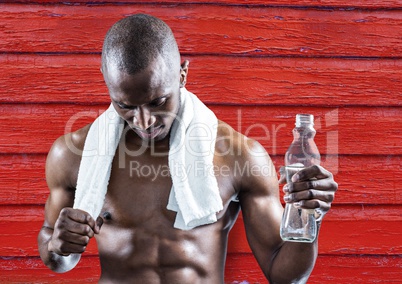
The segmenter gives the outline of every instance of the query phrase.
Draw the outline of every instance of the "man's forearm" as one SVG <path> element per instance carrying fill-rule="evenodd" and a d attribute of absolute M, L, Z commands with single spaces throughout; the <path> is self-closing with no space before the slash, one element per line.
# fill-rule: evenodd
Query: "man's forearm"
<path fill-rule="evenodd" d="M 272 262 L 268 277 L 271 284 L 276 283 L 306 283 L 314 267 L 318 252 L 318 245 L 315 243 L 307 243 L 285 242 L 275 256 Z"/>
<path fill-rule="evenodd" d="M 271 284 L 276 283 L 306 283 L 314 267 L 318 254 L 318 231 L 317 234 L 317 239 L 312 243 L 290 242 L 284 242 L 273 258 L 270 269 L 269 270 L 268 277 Z M 317 230 L 319 231 L 321 220 L 317 224 Z"/>
<path fill-rule="evenodd" d="M 46 227 L 42 227 L 42 228 L 38 236 L 38 247 L 41 258 L 45 265 L 49 267 L 53 271 L 60 273 L 66 272 L 74 268 L 79 261 L 81 256 L 80 254 L 71 254 L 68 256 L 62 256 L 48 250 L 48 245 L 51 239 L 53 232 L 51 228 Z"/>

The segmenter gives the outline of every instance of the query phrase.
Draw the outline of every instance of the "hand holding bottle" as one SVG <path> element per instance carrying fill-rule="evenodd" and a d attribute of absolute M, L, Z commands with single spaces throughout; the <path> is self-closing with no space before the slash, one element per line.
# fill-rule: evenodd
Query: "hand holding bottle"
<path fill-rule="evenodd" d="M 284 187 L 285 196 L 284 197 L 286 204 L 280 230 L 282 239 L 286 241 L 307 242 L 313 242 L 317 235 L 317 226 L 316 221 L 321 219 L 329 209 L 333 200 L 337 185 L 333 179 L 332 174 L 320 166 L 320 155 L 314 140 L 315 133 L 313 119 L 313 115 L 303 114 L 296 115 L 296 126 L 293 131 L 294 139 L 285 155 L 285 167 L 281 168 L 281 177 L 280 182 L 288 182 Z"/>
<path fill-rule="evenodd" d="M 315 165 L 303 169 L 297 172 L 297 174 L 293 175 L 290 183 L 288 183 L 282 188 L 285 193 L 284 199 L 286 203 L 293 203 L 295 207 L 298 207 L 304 209 L 316 209 L 323 215 L 319 217 L 321 219 L 330 208 L 338 186 L 334 180 L 332 174 L 321 166 Z M 281 174 L 281 179 L 282 183 L 286 181 L 286 176 Z"/>

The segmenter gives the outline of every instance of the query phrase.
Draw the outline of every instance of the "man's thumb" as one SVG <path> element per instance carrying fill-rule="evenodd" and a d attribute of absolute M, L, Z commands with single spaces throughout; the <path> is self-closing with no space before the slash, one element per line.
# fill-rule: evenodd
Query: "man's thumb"
<path fill-rule="evenodd" d="M 283 184 L 286 183 L 286 170 L 284 166 L 280 167 L 279 173 L 280 175 L 279 180 L 279 184 Z"/>
<path fill-rule="evenodd" d="M 95 223 L 96 223 L 95 226 L 95 230 L 94 230 L 96 234 L 100 234 L 99 233 L 104 221 L 102 217 L 100 216 L 98 216 Z"/>

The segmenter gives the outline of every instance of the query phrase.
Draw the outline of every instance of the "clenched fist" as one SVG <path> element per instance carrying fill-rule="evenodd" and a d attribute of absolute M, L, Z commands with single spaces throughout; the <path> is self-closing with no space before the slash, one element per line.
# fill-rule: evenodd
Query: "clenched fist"
<path fill-rule="evenodd" d="M 100 229 L 103 223 L 103 219 L 99 216 L 96 221 L 92 218 L 90 214 L 82 210 L 70 208 L 63 208 L 60 212 L 59 216 L 55 224 L 53 234 L 48 246 L 48 250 L 57 254 L 65 256 L 69 255 L 72 253 L 83 253 L 88 245 L 90 239 L 100 232 Z"/>

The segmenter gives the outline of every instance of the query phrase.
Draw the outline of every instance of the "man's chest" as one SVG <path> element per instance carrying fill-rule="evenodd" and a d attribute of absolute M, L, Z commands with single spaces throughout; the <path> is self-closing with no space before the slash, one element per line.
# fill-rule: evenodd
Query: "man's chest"
<path fill-rule="evenodd" d="M 116 155 L 114 159 L 105 202 L 104 209 L 111 213 L 115 222 L 117 221 L 124 226 L 138 226 L 153 219 L 162 219 L 165 221 L 174 220 L 174 216 L 173 212 L 169 212 L 166 207 L 172 185 L 168 165 L 168 161 L 166 156 L 156 157 L 150 157 L 147 155 L 140 155 L 136 156 L 127 154 L 123 156 Z"/>
<path fill-rule="evenodd" d="M 144 222 L 164 222 L 174 224 L 175 212 L 168 210 L 167 206 L 172 187 L 172 183 L 171 174 L 175 173 L 169 168 L 167 155 L 151 155 L 147 153 L 140 155 L 130 155 L 126 153 L 123 155 L 116 155 L 113 161 L 111 175 L 105 202 L 104 210 L 109 210 L 113 214 L 115 221 L 119 220 L 122 224 L 139 225 Z M 234 192 L 233 183 L 230 175 L 226 173 L 216 172 L 216 169 L 222 169 L 223 159 L 214 159 L 216 165 L 215 169 L 220 195 L 225 208 L 233 198 Z M 190 171 L 195 169 L 190 168 L 185 171 Z M 225 212 L 220 212 L 221 217 Z"/>

